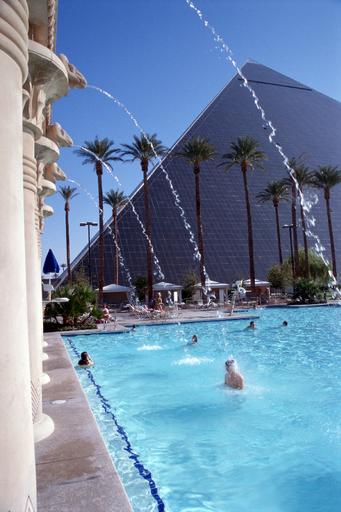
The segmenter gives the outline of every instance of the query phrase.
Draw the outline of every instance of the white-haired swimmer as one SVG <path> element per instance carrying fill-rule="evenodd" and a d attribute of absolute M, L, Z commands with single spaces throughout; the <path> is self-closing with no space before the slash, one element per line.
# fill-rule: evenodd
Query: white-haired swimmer
<path fill-rule="evenodd" d="M 235 389 L 243 389 L 244 387 L 244 380 L 242 375 L 237 371 L 236 364 L 235 360 L 233 358 L 229 358 L 225 363 L 226 374 L 225 375 L 225 385 Z"/>

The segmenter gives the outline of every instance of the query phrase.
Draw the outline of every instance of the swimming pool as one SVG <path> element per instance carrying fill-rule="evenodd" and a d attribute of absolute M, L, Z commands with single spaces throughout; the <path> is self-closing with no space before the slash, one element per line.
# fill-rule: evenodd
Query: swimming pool
<path fill-rule="evenodd" d="M 135 512 L 149 512 L 159 510 L 171 512 L 237 511 L 244 512 L 336 512 L 341 510 L 341 409 L 340 405 L 341 313 L 340 308 L 306 308 L 302 309 L 262 310 L 256 331 L 244 331 L 248 321 L 220 322 L 138 327 L 134 333 L 81 335 L 63 338 L 75 364 L 77 360 L 76 353 L 87 349 L 97 365 L 90 370 L 77 370 L 102 433 L 132 503 Z M 222 385 L 224 378 L 224 362 L 230 353 L 236 358 L 246 381 L 245 391 L 233 391 Z M 186 345 L 193 333 L 198 335 L 199 343 L 195 346 Z M 284 319 L 289 321 L 289 327 L 279 327 Z"/>

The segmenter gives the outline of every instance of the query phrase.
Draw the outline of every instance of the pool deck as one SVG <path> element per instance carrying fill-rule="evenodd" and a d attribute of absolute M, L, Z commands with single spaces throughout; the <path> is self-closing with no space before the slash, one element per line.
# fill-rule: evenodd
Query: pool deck
<path fill-rule="evenodd" d="M 62 511 L 83 512 L 87 510 L 93 512 L 133 512 L 130 503 L 99 431 L 85 395 L 59 333 L 48 333 L 43 337 L 48 344 L 44 351 L 49 357 L 44 363 L 44 371 L 49 375 L 51 382 L 43 386 L 43 409 L 54 421 L 56 431 L 46 439 L 36 444 L 37 489 L 38 493 L 38 510 L 46 512 L 58 512 Z"/>
<path fill-rule="evenodd" d="M 256 310 L 252 313 L 236 313 L 231 316 L 225 313 L 220 317 L 217 316 L 217 311 L 181 310 L 179 316 L 174 318 L 148 319 L 142 319 L 134 317 L 128 313 L 116 313 L 116 324 L 113 322 L 109 323 L 105 326 L 100 324 L 97 329 L 73 331 L 62 331 L 62 335 L 94 334 L 102 333 L 120 333 L 129 331 L 133 325 L 138 326 L 164 325 L 171 324 L 221 321 L 254 320 L 259 318 L 259 315 Z"/>

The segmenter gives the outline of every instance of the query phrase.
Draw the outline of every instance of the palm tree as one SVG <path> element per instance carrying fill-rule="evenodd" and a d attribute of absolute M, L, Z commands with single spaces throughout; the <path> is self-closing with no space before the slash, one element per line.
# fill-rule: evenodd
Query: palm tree
<path fill-rule="evenodd" d="M 76 187 L 74 188 L 67 186 L 63 186 L 58 190 L 59 194 L 63 197 L 64 201 L 65 218 L 66 236 L 66 250 L 67 264 L 68 280 L 71 284 L 72 277 L 71 274 L 70 251 L 70 245 L 69 224 L 69 220 L 70 202 L 74 197 L 78 195 Z"/>
<path fill-rule="evenodd" d="M 118 208 L 124 204 L 127 198 L 122 191 L 112 189 L 104 195 L 104 203 L 109 205 L 112 209 L 112 214 L 114 226 L 114 233 L 116 249 L 115 250 L 115 260 L 114 279 L 114 283 L 118 284 L 119 278 L 119 246 L 118 233 L 117 218 Z"/>
<path fill-rule="evenodd" d="M 284 179 L 284 182 L 289 190 L 291 191 L 291 218 L 293 238 L 294 267 L 295 275 L 298 271 L 299 265 L 299 248 L 298 244 L 297 223 L 297 187 L 296 182 L 291 175 Z M 297 158 L 291 158 L 288 162 L 288 164 L 295 173 L 295 176 L 299 167 L 302 166 L 302 157 L 300 156 Z"/>
<path fill-rule="evenodd" d="M 279 211 L 278 211 L 280 200 L 288 200 L 288 192 L 285 184 L 282 179 L 281 181 L 274 181 L 269 183 L 264 190 L 257 195 L 258 203 L 265 203 L 271 200 L 275 209 L 276 226 L 278 247 L 279 259 L 280 264 L 282 267 L 283 261 L 281 242 L 280 226 L 279 219 Z"/>
<path fill-rule="evenodd" d="M 311 186 L 313 182 L 313 175 L 311 171 L 309 171 L 308 167 L 302 165 L 295 168 L 295 176 L 302 194 L 303 190 L 305 186 Z M 308 243 L 306 231 L 306 223 L 304 209 L 302 204 L 300 201 L 300 209 L 302 229 L 303 235 L 305 260 L 305 277 L 309 278 L 310 273 L 309 264 L 309 256 Z"/>
<path fill-rule="evenodd" d="M 214 148 L 206 139 L 199 136 L 184 143 L 180 152 L 176 155 L 183 158 L 192 166 L 195 180 L 195 193 L 196 215 L 198 246 L 201 257 L 200 260 L 200 275 L 201 285 L 204 289 L 206 280 L 205 273 L 205 261 L 204 246 L 203 231 L 201 217 L 200 177 L 200 166 L 202 162 L 213 159 L 215 152 Z"/>
<path fill-rule="evenodd" d="M 327 166 L 319 166 L 317 170 L 313 174 L 313 186 L 320 189 L 324 190 L 324 197 L 326 202 L 326 206 L 328 223 L 330 242 L 331 251 L 332 259 L 332 263 L 333 273 L 336 280 L 337 278 L 336 257 L 332 222 L 330 204 L 330 192 L 333 187 L 341 183 L 341 171 L 337 167 Z"/>
<path fill-rule="evenodd" d="M 252 218 L 247 175 L 248 168 L 249 169 L 263 168 L 263 162 L 266 156 L 264 152 L 258 149 L 259 143 L 253 138 L 248 136 L 236 139 L 238 141 L 231 144 L 231 151 L 222 156 L 223 161 L 220 165 L 225 167 L 227 171 L 237 164 L 240 168 L 242 173 L 243 179 L 247 217 L 248 239 L 249 263 L 249 268 L 251 284 L 251 288 L 254 294 L 255 292 L 255 276 L 254 253 Z"/>
<path fill-rule="evenodd" d="M 146 233 L 149 240 L 146 241 L 147 278 L 147 293 L 148 301 L 152 300 L 153 290 L 153 268 L 152 264 L 151 235 L 151 224 L 150 207 L 148 181 L 148 175 L 149 163 L 154 161 L 159 156 L 166 154 L 166 149 L 158 139 L 156 134 L 142 134 L 139 136 L 134 136 L 132 144 L 122 144 L 121 157 L 129 157 L 125 160 L 132 162 L 138 160 L 140 163 L 143 175 L 144 207 L 144 221 Z"/>
<path fill-rule="evenodd" d="M 97 175 L 98 189 L 99 224 L 99 259 L 98 282 L 99 293 L 98 294 L 98 301 L 101 305 L 103 301 L 104 271 L 104 239 L 103 204 L 103 190 L 102 185 L 103 165 L 111 167 L 111 162 L 122 160 L 120 156 L 117 156 L 120 150 L 114 147 L 114 141 L 107 139 L 109 138 L 99 139 L 97 135 L 94 141 L 84 141 L 84 148 L 75 150 L 75 153 L 83 159 L 82 165 L 92 164 Z"/>

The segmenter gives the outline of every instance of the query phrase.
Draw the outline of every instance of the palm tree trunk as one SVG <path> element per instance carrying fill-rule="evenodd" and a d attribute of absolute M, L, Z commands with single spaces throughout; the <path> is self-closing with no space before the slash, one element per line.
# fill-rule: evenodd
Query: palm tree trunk
<path fill-rule="evenodd" d="M 150 212 L 149 193 L 147 176 L 148 172 L 148 162 L 141 162 L 141 167 L 143 172 L 144 192 L 144 216 L 146 233 L 149 239 L 146 242 L 146 249 L 147 271 L 147 299 L 148 303 L 152 300 L 153 294 L 153 266 L 151 244 L 151 221 Z"/>
<path fill-rule="evenodd" d="M 104 233 L 103 210 L 103 200 L 102 177 L 103 172 L 102 168 L 102 164 L 100 161 L 96 161 L 96 171 L 98 182 L 98 193 L 99 215 L 99 253 L 98 276 L 98 302 L 100 305 L 103 304 L 103 298 L 104 276 Z"/>
<path fill-rule="evenodd" d="M 292 203 L 291 207 L 293 231 L 293 244 L 294 260 L 294 264 L 295 274 L 294 278 L 296 277 L 298 272 L 299 272 L 299 257 L 298 246 L 297 223 L 297 197 L 296 184 L 293 180 L 292 183 Z"/>
<path fill-rule="evenodd" d="M 66 250 L 67 264 L 68 280 L 71 285 L 72 279 L 71 273 L 70 252 L 70 245 L 69 224 L 69 207 L 66 201 L 65 206 L 65 217 L 66 237 Z"/>
<path fill-rule="evenodd" d="M 274 203 L 275 212 L 276 222 L 277 239 L 278 245 L 279 260 L 281 267 L 283 264 L 283 260 L 281 243 L 281 239 L 280 228 L 279 217 L 278 204 L 276 203 Z"/>
<path fill-rule="evenodd" d="M 254 294 L 256 292 L 255 281 L 255 276 L 254 253 L 253 233 L 252 224 L 252 220 L 251 207 L 250 203 L 248 186 L 247 175 L 247 165 L 243 162 L 241 168 L 242 171 L 244 187 L 245 198 L 247 214 L 248 241 L 249 259 L 249 268 L 251 285 L 251 289 Z"/>
<path fill-rule="evenodd" d="M 331 214 L 330 205 L 330 200 L 329 193 L 325 192 L 325 196 L 327 212 L 328 223 L 330 242 L 331 251 L 332 259 L 333 274 L 336 280 L 337 278 L 336 257 L 336 256 L 333 231 Z"/>
<path fill-rule="evenodd" d="M 205 269 L 204 241 L 203 240 L 203 231 L 201 219 L 201 207 L 200 184 L 200 167 L 195 165 L 194 169 L 195 183 L 195 191 L 196 213 L 197 234 L 198 242 L 198 246 L 201 257 L 200 260 L 200 279 L 202 288 L 205 289 L 206 284 Z"/>
<path fill-rule="evenodd" d="M 114 283 L 119 284 L 119 245 L 118 236 L 117 215 L 117 210 L 116 206 L 113 210 L 114 231 L 115 241 L 116 241 L 115 254 L 115 259 L 114 278 Z"/>
<path fill-rule="evenodd" d="M 309 261 L 308 246 L 308 242 L 306 232 L 306 226 L 304 210 L 302 205 L 300 206 L 301 212 L 301 219 L 303 235 L 304 246 L 305 264 L 305 277 L 308 278 L 310 277 Z"/>

